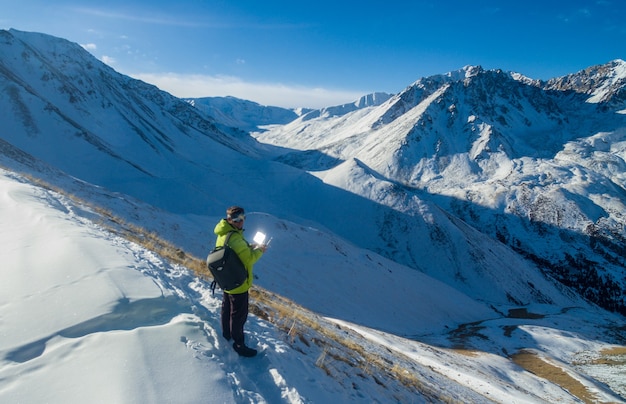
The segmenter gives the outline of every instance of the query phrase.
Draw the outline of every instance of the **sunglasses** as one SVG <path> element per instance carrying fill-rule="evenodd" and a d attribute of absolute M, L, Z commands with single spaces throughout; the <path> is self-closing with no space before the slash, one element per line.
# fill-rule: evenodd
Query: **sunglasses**
<path fill-rule="evenodd" d="M 245 219 L 245 215 L 242 213 L 234 217 L 231 217 L 231 220 L 236 223 L 241 222 Z"/>

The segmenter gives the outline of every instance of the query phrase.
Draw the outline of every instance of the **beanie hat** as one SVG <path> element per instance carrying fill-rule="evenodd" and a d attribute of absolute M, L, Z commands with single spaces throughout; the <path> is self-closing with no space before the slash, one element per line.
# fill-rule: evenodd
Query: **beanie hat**
<path fill-rule="evenodd" d="M 238 206 L 230 206 L 226 211 L 227 218 L 232 220 L 235 221 L 243 220 L 245 217 L 245 213 L 243 208 Z"/>

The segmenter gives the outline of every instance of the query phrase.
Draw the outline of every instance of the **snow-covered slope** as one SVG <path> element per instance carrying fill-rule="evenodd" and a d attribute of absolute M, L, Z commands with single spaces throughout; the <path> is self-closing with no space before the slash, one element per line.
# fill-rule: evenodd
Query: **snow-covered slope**
<path fill-rule="evenodd" d="M 262 349 L 262 356 L 251 362 L 242 361 L 221 336 L 219 314 L 220 296 L 212 297 L 208 286 L 183 268 L 166 262 L 152 252 L 108 232 L 84 218 L 95 214 L 59 194 L 35 187 L 1 170 L 0 181 L 0 247 L 3 261 L 0 303 L 3 327 L 0 342 L 0 402 L 44 402 L 55 403 L 110 402 L 190 403 L 199 402 L 238 403 L 242 402 L 289 403 L 342 401 L 359 402 L 364 396 L 387 402 L 395 393 L 408 399 L 413 393 L 391 384 L 387 390 L 356 376 L 353 381 L 360 389 L 347 390 L 315 364 L 315 360 L 289 347 L 275 328 L 254 317 L 249 322 L 249 343 Z M 467 389 L 467 398 L 476 395 Z"/>
<path fill-rule="evenodd" d="M 442 284 L 408 269 L 390 265 L 386 271 L 371 271 L 386 261 L 307 227 L 289 228 L 294 238 L 306 241 L 314 251 L 327 251 L 325 257 L 313 254 L 299 258 L 303 266 L 317 266 L 317 276 L 328 279 L 351 260 L 359 266 L 357 276 L 364 288 L 345 287 L 338 295 L 329 284 L 327 299 L 313 299 L 307 287 L 291 287 L 293 297 L 334 315 L 330 322 L 319 317 L 315 330 L 300 329 L 286 333 L 253 314 L 246 327 L 248 343 L 260 349 L 261 355 L 250 360 L 239 358 L 221 337 L 219 314 L 221 291 L 212 297 L 208 284 L 182 267 L 166 261 L 153 252 L 113 234 L 94 222 L 106 221 L 97 211 L 64 195 L 34 185 L 24 178 L 0 169 L 0 253 L 2 258 L 0 292 L 0 316 L 3 326 L 0 335 L 0 401 L 64 403 L 97 402 L 181 402 L 259 403 L 394 402 L 575 402 L 576 396 L 512 363 L 504 352 L 522 348 L 537 352 L 569 373 L 586 393 L 605 403 L 622 400 L 604 384 L 626 395 L 620 374 L 606 374 L 606 369 L 620 368 L 594 365 L 592 359 L 613 346 L 603 327 L 618 318 L 590 307 L 558 312 L 556 306 L 533 306 L 548 317 L 510 317 L 497 319 L 494 313 Z M 413 326 L 436 332 L 425 337 L 433 346 L 352 323 L 350 319 L 389 328 L 398 326 L 397 315 L 403 310 Z M 277 271 L 265 259 L 289 250 L 277 244 L 257 265 L 258 282 L 267 286 L 284 285 L 285 269 Z M 100 199 L 101 190 L 65 176 L 64 188 Z M 474 320 L 456 330 L 451 341 L 436 329 L 460 320 Z M 373 363 L 363 362 L 353 346 L 386 363 L 392 374 Z M 395 298 L 405 288 L 415 295 L 413 307 L 403 307 Z M 473 353 L 440 347 L 463 342 L 463 346 L 476 345 Z M 373 303 L 366 314 L 357 303 L 364 293 Z M 148 208 L 126 201 L 127 216 Z M 252 215 L 256 225 L 273 220 L 265 215 Z M 329 334 L 339 334 L 344 342 L 320 339 Z M 116 198 L 109 197 L 110 207 L 123 211 Z M 480 325 L 481 333 L 473 335 L 470 327 Z M 328 243 L 343 254 L 332 254 Z M 340 299 L 344 304 L 326 304 Z"/>
<path fill-rule="evenodd" d="M 211 173 L 215 166 L 223 165 L 240 152 L 250 152 L 249 146 L 244 142 L 218 130 L 215 124 L 188 104 L 152 86 L 119 74 L 93 57 L 78 45 L 54 37 L 11 30 L 0 32 L 0 80 L 5 90 L 0 93 L 0 112 L 5 119 L 0 132 L 4 140 L 57 167 L 90 182 L 130 194 L 134 194 L 169 210 L 181 212 L 197 212 L 206 210 L 206 198 L 193 199 L 188 196 L 216 186 L 225 176 L 221 173 Z M 213 164 L 205 164 L 211 153 Z"/>

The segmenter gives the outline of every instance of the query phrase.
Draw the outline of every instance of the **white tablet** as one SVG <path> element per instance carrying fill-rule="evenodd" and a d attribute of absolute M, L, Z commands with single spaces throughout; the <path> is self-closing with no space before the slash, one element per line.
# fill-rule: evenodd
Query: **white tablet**
<path fill-rule="evenodd" d="M 263 245 L 265 241 L 266 237 L 266 235 L 265 234 L 261 232 L 257 232 L 254 237 L 253 240 L 257 245 Z"/>

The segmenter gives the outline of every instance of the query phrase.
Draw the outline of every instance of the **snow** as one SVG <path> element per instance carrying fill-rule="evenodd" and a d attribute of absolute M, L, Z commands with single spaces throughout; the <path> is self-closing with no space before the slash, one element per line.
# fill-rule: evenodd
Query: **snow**
<path fill-rule="evenodd" d="M 2 209 L 0 214 L 3 269 L 1 289 L 2 303 L 2 334 L 0 350 L 4 354 L 0 373 L 2 402 L 78 402 L 87 397 L 95 397 L 99 402 L 164 401 L 190 402 L 207 394 L 223 402 L 233 401 L 232 390 L 228 388 L 227 375 L 216 362 L 194 360 L 194 341 L 207 339 L 199 326 L 199 320 L 181 302 L 174 292 L 136 268 L 148 269 L 160 264 L 154 256 L 119 238 L 105 235 L 91 224 L 77 220 L 60 200 L 54 200 L 37 189 L 2 177 Z"/>
<path fill-rule="evenodd" d="M 618 84 L 626 79 L 626 62 L 619 59 L 617 59 L 612 62 L 613 67 L 612 74 L 599 88 L 595 90 L 591 97 L 588 100 L 588 102 L 593 103 L 598 103 L 602 101 L 606 96 L 608 92 L 610 92 L 611 88 Z"/>
<path fill-rule="evenodd" d="M 272 325 L 252 315 L 246 327 L 250 344 L 262 350 L 259 358 L 240 359 L 220 336 L 219 321 L 220 294 L 211 296 L 207 283 L 190 274 L 187 269 L 168 263 L 152 252 L 111 233 L 86 218 L 94 213 L 61 195 L 35 186 L 4 170 L 0 179 L 0 244 L 3 258 L 0 309 L 0 401 L 5 402 L 238 402 L 388 402 L 394 394 L 385 395 L 371 386 L 362 387 L 358 395 L 342 387 L 351 383 L 328 376 L 316 363 L 324 356 L 311 357 L 299 351 Z M 304 284 L 292 285 L 295 298 L 334 315 L 330 319 L 350 331 L 350 338 L 362 345 L 364 339 L 408 361 L 425 384 L 432 377 L 447 394 L 465 401 L 527 402 L 566 402 L 574 399 L 567 392 L 524 371 L 485 345 L 484 351 L 467 355 L 445 347 L 450 344 L 439 331 L 461 320 L 496 318 L 494 313 L 448 287 L 413 271 L 403 272 L 398 265 L 384 282 L 396 282 L 363 292 L 379 310 L 371 312 L 369 323 L 395 331 L 397 335 L 354 323 L 368 317 L 357 306 L 345 305 L 344 312 L 322 302 L 333 299 L 308 299 Z M 516 332 L 525 333 L 541 351 L 565 359 L 574 352 L 597 352 L 608 346 L 565 330 L 538 326 L 520 326 Z M 403 336 L 396 317 L 384 318 L 389 291 L 401 289 L 403 284 L 412 284 L 421 296 L 409 316 L 432 333 L 420 342 Z M 603 385 L 589 378 L 588 386 L 601 400 L 617 402 L 622 400 Z M 588 318 L 590 329 L 611 319 L 585 308 L 574 314 L 577 319 Z M 492 345 L 513 350 L 523 339 L 493 335 L 488 335 Z M 306 242 L 329 237 L 317 230 L 291 231 L 299 236 L 309 236 Z M 347 287 L 334 292 L 331 286 L 328 297 L 340 292 L 357 301 L 363 293 Z M 263 283 L 285 282 L 264 270 L 258 270 Z M 333 239 L 334 243 L 345 251 L 339 257 L 359 257 L 359 253 Z M 332 258 L 313 254 L 300 260 L 316 260 L 323 265 L 332 265 Z M 282 234 L 274 234 L 273 248 L 280 249 Z M 574 321 L 570 316 L 552 314 L 561 321 Z M 376 278 L 366 270 L 355 277 Z M 352 384 L 362 384 L 362 377 L 354 374 Z M 422 403 L 430 400 L 413 394 L 412 399 Z M 495 333 L 500 326 L 487 328 Z"/>

